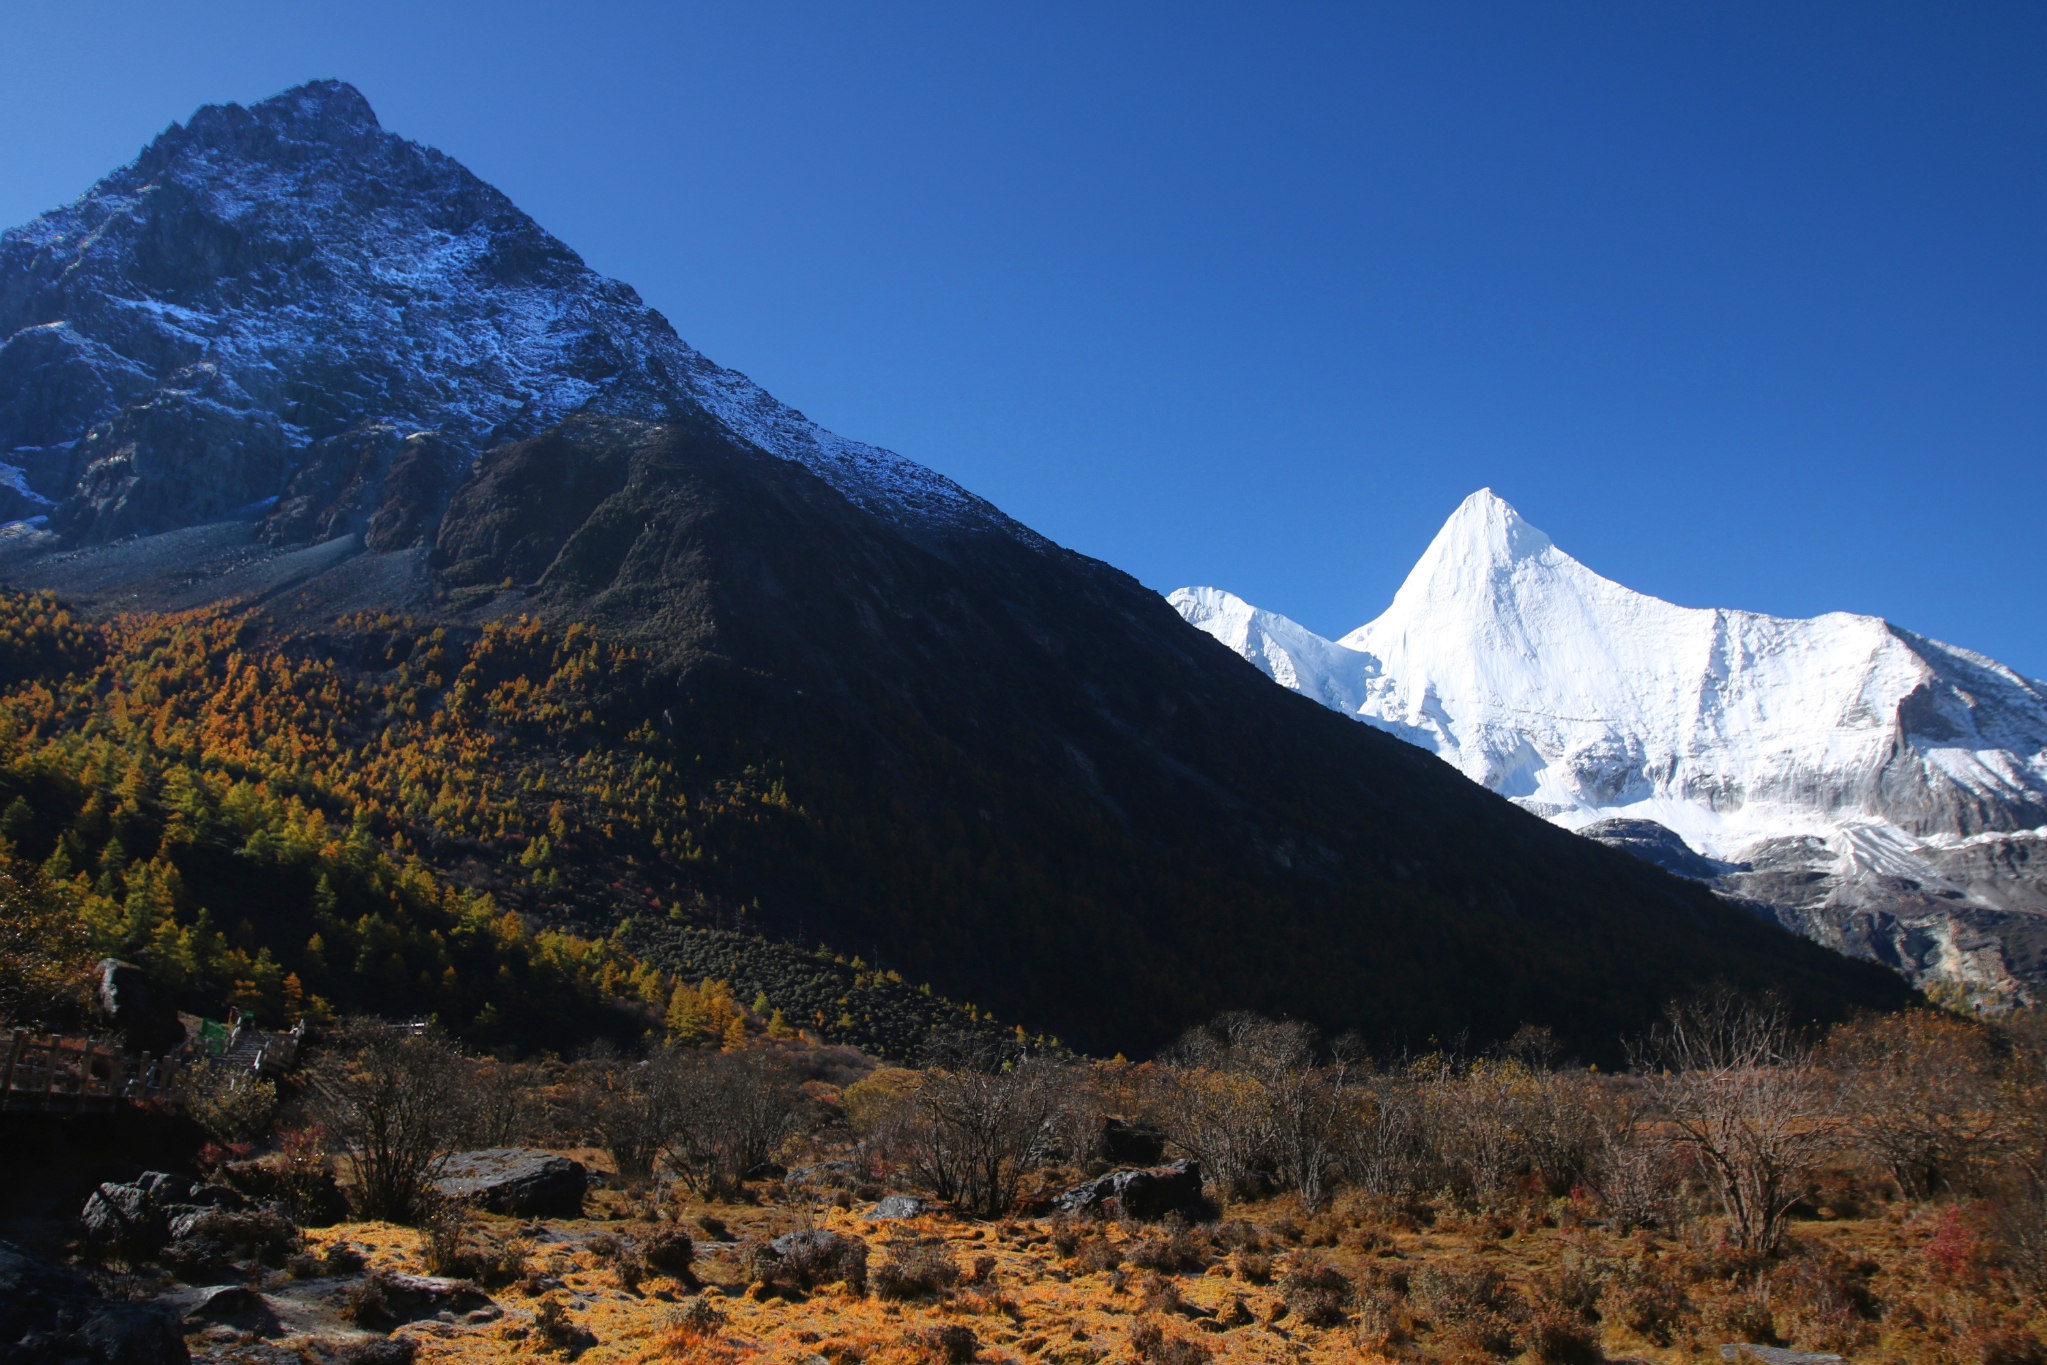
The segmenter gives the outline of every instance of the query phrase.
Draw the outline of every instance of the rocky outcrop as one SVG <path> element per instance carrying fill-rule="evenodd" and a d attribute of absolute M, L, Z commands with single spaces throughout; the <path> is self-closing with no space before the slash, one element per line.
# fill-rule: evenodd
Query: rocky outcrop
<path fill-rule="evenodd" d="M 262 538 L 275 545 L 318 542 L 345 535 L 360 535 L 366 548 L 379 552 L 399 551 L 429 544 L 448 498 L 466 470 L 466 454 L 433 432 L 403 433 L 396 425 L 376 421 L 312 444 L 262 527 Z"/>
<path fill-rule="evenodd" d="M 0 1242 L 0 1358 L 12 1365 L 182 1365 L 191 1358 L 181 1335 L 177 1311 L 164 1303 L 113 1302 L 102 1299 L 86 1279 L 8 1243 Z"/>
<path fill-rule="evenodd" d="M 103 1183 L 87 1201 L 79 1217 L 86 1238 L 92 1244 L 131 1255 L 151 1255 L 161 1251 L 174 1235 L 174 1224 L 189 1230 L 193 1218 L 217 1210 L 233 1211 L 244 1207 L 246 1202 L 236 1191 L 218 1186 L 201 1185 L 180 1176 L 149 1171 L 131 1183 Z"/>
<path fill-rule="evenodd" d="M 579 1217 L 589 1177 L 583 1164 L 558 1155 L 537 1150 L 508 1148 L 478 1150 L 456 1154 L 443 1161 L 433 1187 L 444 1197 L 469 1203 L 488 1211 L 523 1217 Z"/>
<path fill-rule="evenodd" d="M 897 1221 L 913 1219 L 923 1215 L 928 1210 L 925 1201 L 914 1195 L 897 1193 L 883 1197 L 863 1216 L 868 1221 Z"/>
<path fill-rule="evenodd" d="M 1763 919 L 1844 954 L 1883 963 L 1919 987 L 1944 989 L 1992 1010 L 2034 1003 L 2047 989 L 2047 831 L 1987 834 L 1935 843 L 1884 838 L 1881 830 L 1853 828 L 1831 838 L 1805 836 L 1764 839 L 1738 851 L 1739 862 L 1708 858 L 1693 851 L 1674 831 L 1649 820 L 1614 819 L 1585 827 L 1580 833 L 1705 884 Z"/>
<path fill-rule="evenodd" d="M 1107 1212 L 1114 1216 L 1142 1221 L 1155 1221 L 1174 1213 L 1194 1221 L 1212 1215 L 1214 1210 L 1203 1194 L 1200 1163 L 1182 1158 L 1164 1166 L 1116 1170 L 1072 1188 L 1056 1199 L 1056 1207 L 1068 1213 Z"/>
<path fill-rule="evenodd" d="M 97 540 L 162 531 L 221 518 L 275 495 L 293 461 L 292 442 L 276 416 L 258 407 L 211 364 L 182 369 L 147 398 L 87 431 L 71 452 L 73 481 L 51 524 L 68 537 Z"/>

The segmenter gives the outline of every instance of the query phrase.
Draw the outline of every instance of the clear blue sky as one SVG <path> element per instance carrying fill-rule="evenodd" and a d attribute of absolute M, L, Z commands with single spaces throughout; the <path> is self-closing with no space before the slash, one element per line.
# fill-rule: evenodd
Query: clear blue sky
<path fill-rule="evenodd" d="M 2010 4 L 989 5 L 568 4 L 55 4 L 0 1 L 0 221 L 13 224 L 70 198 L 200 103 L 256 100 L 312 76 L 355 82 L 390 128 L 461 158 L 606 272 L 632 282 L 696 345 L 836 430 L 897 449 L 951 475 L 1028 523 L 1161 589 L 1209 582 L 1334 635 L 1373 617 L 1456 501 L 1490 484 L 1596 571 L 1678 602 L 1783 612 L 1871 611 L 2047 677 L 2047 6 Z"/>

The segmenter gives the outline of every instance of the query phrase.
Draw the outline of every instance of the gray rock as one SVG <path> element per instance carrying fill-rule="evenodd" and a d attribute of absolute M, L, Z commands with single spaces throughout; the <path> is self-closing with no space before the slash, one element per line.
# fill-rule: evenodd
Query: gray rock
<path fill-rule="evenodd" d="M 1765 1365 L 1837 1365 L 1845 1359 L 1839 1354 L 1805 1352 L 1747 1343 L 1730 1343 L 1720 1345 L 1721 1359 L 1732 1361 L 1752 1360 Z"/>
<path fill-rule="evenodd" d="M 888 1221 L 912 1219 L 922 1215 L 927 1209 L 926 1202 L 915 1196 L 904 1194 L 892 1194 L 881 1199 L 864 1217 L 867 1221 Z"/>
<path fill-rule="evenodd" d="M 88 1239 L 93 1244 L 143 1254 L 154 1252 L 170 1239 L 172 1222 L 183 1215 L 240 1200 L 231 1191 L 199 1186 L 184 1178 L 160 1172 L 147 1172 L 132 1183 L 104 1183 L 88 1200 L 79 1217 Z"/>
<path fill-rule="evenodd" d="M 266 1306 L 262 1295 L 243 1286 L 222 1286 L 208 1291 L 203 1298 L 186 1312 L 186 1319 L 223 1319 L 257 1314 L 265 1311 Z"/>
<path fill-rule="evenodd" d="M 1211 1215 L 1211 1209 L 1202 1192 L 1200 1163 L 1183 1159 L 1158 1167 L 1116 1170 L 1071 1189 L 1054 1201 L 1060 1209 L 1072 1213 L 1112 1208 L 1124 1217 L 1150 1222 L 1176 1212 L 1193 1220 Z"/>
<path fill-rule="evenodd" d="M 0 1359 L 11 1365 L 185 1365 L 190 1359 L 174 1309 L 159 1303 L 109 1302 L 100 1298 L 86 1279 L 7 1243 L 0 1243 Z"/>
<path fill-rule="evenodd" d="M 433 1187 L 445 1197 L 471 1203 L 486 1210 L 515 1216 L 572 1218 L 580 1215 L 583 1197 L 589 1183 L 586 1168 L 579 1162 L 540 1150 L 506 1148 L 478 1150 L 456 1154 L 443 1163 Z"/>

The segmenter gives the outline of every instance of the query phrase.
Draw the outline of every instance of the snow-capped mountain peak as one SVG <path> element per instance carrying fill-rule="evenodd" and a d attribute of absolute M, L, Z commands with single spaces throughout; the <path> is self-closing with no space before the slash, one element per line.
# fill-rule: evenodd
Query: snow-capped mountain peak
<path fill-rule="evenodd" d="M 1467 497 L 1434 538 L 1383 614 L 1334 642 L 1215 589 L 1182 589 L 1169 596 L 1182 615 L 1291 688 L 1433 751 L 1475 780 L 1570 829 L 1618 819 L 1657 822 L 1709 857 L 1744 865 L 1788 840 L 1825 848 L 1843 876 L 1911 881 L 1937 895 L 1953 889 L 1933 863 L 1971 839 L 2047 827 L 2047 687 L 1980 656 L 1895 628 L 1880 618 L 1838 612 L 1800 621 L 1741 611 L 1683 608 L 1611 582 L 1571 557 L 1488 488 Z M 2047 912 L 2047 876 L 2025 883 Z"/>

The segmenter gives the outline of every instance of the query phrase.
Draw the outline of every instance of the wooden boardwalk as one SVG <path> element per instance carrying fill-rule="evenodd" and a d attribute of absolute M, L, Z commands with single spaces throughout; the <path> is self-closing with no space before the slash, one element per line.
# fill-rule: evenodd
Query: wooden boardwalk
<path fill-rule="evenodd" d="M 137 1057 L 86 1038 L 34 1034 L 14 1029 L 8 1040 L 4 1069 L 0 1074 L 0 1112 L 111 1112 L 123 1100 L 178 1104 L 189 1063 L 177 1056 L 158 1058 L 146 1052 Z"/>

